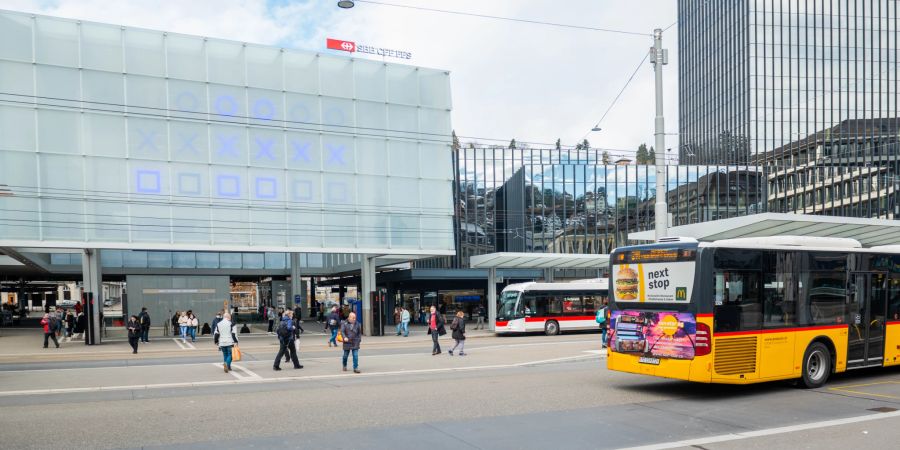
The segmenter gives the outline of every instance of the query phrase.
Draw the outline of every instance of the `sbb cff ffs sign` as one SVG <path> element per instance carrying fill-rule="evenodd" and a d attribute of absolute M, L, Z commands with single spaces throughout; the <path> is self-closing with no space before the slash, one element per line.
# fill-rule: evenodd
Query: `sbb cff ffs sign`
<path fill-rule="evenodd" d="M 357 45 L 355 42 L 336 39 L 327 38 L 326 43 L 326 48 L 340 51 L 364 53 L 387 57 L 391 57 L 403 59 L 411 59 L 411 53 L 406 51 L 383 48 L 366 45 Z"/>

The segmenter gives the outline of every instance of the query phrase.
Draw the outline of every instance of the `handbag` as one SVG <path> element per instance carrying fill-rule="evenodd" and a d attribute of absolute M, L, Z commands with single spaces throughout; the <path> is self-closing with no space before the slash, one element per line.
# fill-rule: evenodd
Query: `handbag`
<path fill-rule="evenodd" d="M 241 361 L 242 355 L 238 345 L 234 345 L 232 349 L 232 360 L 235 361 Z"/>
<path fill-rule="evenodd" d="M 344 339 L 341 332 L 338 332 L 336 337 L 336 341 L 339 342 L 344 342 Z"/>

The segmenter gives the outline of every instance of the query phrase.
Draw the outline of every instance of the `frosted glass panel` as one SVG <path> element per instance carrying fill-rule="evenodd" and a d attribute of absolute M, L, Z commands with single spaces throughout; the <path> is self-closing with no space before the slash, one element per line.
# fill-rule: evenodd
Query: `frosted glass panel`
<path fill-rule="evenodd" d="M 286 105 L 285 114 L 286 126 L 288 129 L 300 131 L 316 131 L 321 129 L 321 118 L 319 100 L 317 96 L 287 93 L 286 98 Z"/>
<path fill-rule="evenodd" d="M 242 253 L 223 253 L 219 255 L 220 265 L 221 268 L 241 268 L 242 264 Z"/>
<path fill-rule="evenodd" d="M 207 42 L 207 50 L 209 82 L 237 85 L 244 85 L 244 70 L 243 45 L 238 43 L 213 40 Z"/>
<path fill-rule="evenodd" d="M 247 69 L 247 84 L 252 87 L 281 90 L 282 88 L 282 76 L 283 72 L 282 67 L 281 56 L 282 52 L 278 49 L 274 48 L 257 46 L 248 46 L 245 50 Z"/>
<path fill-rule="evenodd" d="M 80 142 L 82 141 L 81 134 L 80 114 L 72 112 L 44 109 L 38 109 L 38 134 L 40 151 L 43 152 L 81 154 Z"/>
<path fill-rule="evenodd" d="M 210 211 L 204 208 L 172 207 L 173 241 L 177 243 L 207 243 L 210 241 L 209 230 L 210 222 L 209 224 Z"/>
<path fill-rule="evenodd" d="M 36 17 L 35 48 L 35 58 L 38 63 L 52 64 L 64 66 L 77 67 L 79 51 L 78 44 L 78 27 L 74 22 L 62 21 L 41 17 Z"/>
<path fill-rule="evenodd" d="M 186 119 L 198 119 L 203 120 L 207 119 L 208 103 L 207 88 L 204 83 L 169 79 L 169 104 L 170 114 L 173 118 Z"/>
<path fill-rule="evenodd" d="M 124 107 L 119 105 L 125 105 L 124 79 L 122 74 L 118 73 L 112 73 L 84 70 L 82 72 L 83 100 L 94 103 L 87 107 L 99 109 L 105 111 L 124 111 Z"/>
<path fill-rule="evenodd" d="M 123 158 L 127 156 L 126 131 L 126 121 L 123 116 L 102 114 L 83 114 L 83 144 L 85 153 L 89 155 L 108 156 Z"/>
<path fill-rule="evenodd" d="M 84 191 L 83 162 L 83 158 L 79 156 L 40 154 L 40 168 L 41 184 L 44 188 L 58 191 L 62 191 L 70 195 L 78 196 Z"/>
<path fill-rule="evenodd" d="M 166 109 L 166 85 L 164 79 L 147 77 L 134 75 L 130 75 L 126 77 L 128 104 L 128 111 L 133 112 L 155 115 L 164 114 Z"/>
<path fill-rule="evenodd" d="M 179 121 L 174 121 L 170 123 L 170 137 L 171 159 L 175 161 L 198 162 L 209 162 L 209 150 L 207 125 L 201 122 Z"/>
<path fill-rule="evenodd" d="M 388 101 L 392 103 L 415 105 L 418 103 L 418 88 L 417 73 L 415 67 L 401 66 L 388 66 L 387 74 L 388 86 Z"/>
<path fill-rule="evenodd" d="M 265 253 L 265 268 L 270 269 L 288 269 L 286 254 L 282 253 Z"/>
<path fill-rule="evenodd" d="M 167 67 L 169 77 L 189 80 L 202 81 L 206 81 L 206 77 L 205 58 L 202 39 L 194 37 L 188 37 L 170 34 L 166 37 L 167 59 Z"/>
<path fill-rule="evenodd" d="M 286 220 L 286 211 L 279 211 L 264 210 L 253 213 L 252 232 L 252 241 L 256 244 L 285 245 L 287 238 L 287 231 L 283 225 Z M 263 254 L 255 254 L 253 266 L 260 269 L 264 268 Z M 247 263 L 245 258 L 245 269 Z"/>
<path fill-rule="evenodd" d="M 173 262 L 173 268 L 189 268 L 191 269 L 196 268 L 197 264 L 196 259 L 196 254 L 193 252 L 172 252 Z"/>
<path fill-rule="evenodd" d="M 389 118 L 388 127 L 391 131 L 388 134 L 395 137 L 408 138 L 417 138 L 418 120 L 417 108 L 408 106 L 396 105 L 388 105 L 388 116 Z M 430 139 L 434 139 L 434 136 L 424 136 L 424 138 Z"/>
<path fill-rule="evenodd" d="M 358 172 L 364 174 L 387 175 L 387 161 L 385 157 L 386 143 L 385 139 L 369 138 L 358 138 L 356 142 L 358 166 Z"/>
<path fill-rule="evenodd" d="M 363 101 L 356 101 L 357 132 L 362 135 L 369 136 L 385 136 L 387 128 L 387 106 L 383 103 L 378 103 Z"/>
<path fill-rule="evenodd" d="M 451 132 L 450 121 L 450 112 L 446 110 L 439 110 L 427 108 L 421 108 L 418 110 L 419 116 L 419 132 L 422 133 L 422 139 L 445 139 L 449 141 Z"/>
<path fill-rule="evenodd" d="M 391 205 L 394 211 L 399 211 L 403 212 L 411 210 L 419 206 L 419 189 L 418 180 L 407 178 L 397 178 L 391 177 L 389 184 Z M 433 208 L 433 205 L 428 206 Z"/>
<path fill-rule="evenodd" d="M 281 122 L 284 118 L 283 113 L 283 97 L 282 93 L 277 91 L 251 88 L 248 89 L 250 121 L 251 124 L 267 126 L 282 126 Z"/>
<path fill-rule="evenodd" d="M 285 153 L 284 146 L 284 137 L 282 132 L 268 129 L 253 129 L 250 133 L 249 139 L 251 164 L 255 166 L 279 168 L 283 168 L 285 164 L 284 157 Z"/>
<path fill-rule="evenodd" d="M 31 153 L 21 152 L 4 151 L 0 150 L 0 179 L 5 180 L 1 183 L 7 185 L 15 193 L 23 188 L 32 188 L 37 186 L 37 155 Z M 5 200 L 7 197 L 0 197 L 0 201 Z"/>
<path fill-rule="evenodd" d="M 429 180 L 421 180 L 419 183 L 419 192 L 421 205 L 426 205 L 429 209 L 433 211 L 438 208 L 445 208 L 449 209 L 452 203 L 452 192 L 451 185 L 445 181 Z"/>
<path fill-rule="evenodd" d="M 129 73 L 157 76 L 165 76 L 165 56 L 164 39 L 163 34 L 159 32 L 128 29 L 125 32 L 125 44 L 126 48 L 125 57 L 125 70 Z"/>
<path fill-rule="evenodd" d="M 242 267 L 245 269 L 263 269 L 265 265 L 265 261 L 264 254 L 260 253 L 242 253 Z"/>
<path fill-rule="evenodd" d="M 213 120 L 241 123 L 246 122 L 248 114 L 247 110 L 245 89 L 237 87 L 221 85 L 209 85 L 210 104 L 210 112 L 213 116 Z"/>
<path fill-rule="evenodd" d="M 7 106 L 0 106 L 0 145 L 0 149 L 31 151 L 35 150 L 35 123 L 34 118 L 35 114 L 33 109 Z"/>
<path fill-rule="evenodd" d="M 82 66 L 86 68 L 116 72 L 120 74 L 123 70 L 122 32 L 120 26 L 102 25 L 90 23 L 81 23 L 81 50 Z"/>
<path fill-rule="evenodd" d="M 358 179 L 358 207 L 362 211 L 378 213 L 383 215 L 386 214 L 386 208 L 388 205 L 388 178 L 384 177 L 370 176 L 360 176 Z"/>
<path fill-rule="evenodd" d="M 70 107 L 79 107 L 80 93 L 80 85 L 79 70 L 68 68 L 38 65 L 36 68 L 37 103 L 46 106 L 52 105 Z"/>
<path fill-rule="evenodd" d="M 169 207 L 165 206 L 142 206 L 140 210 L 132 213 L 133 233 L 134 239 L 147 242 L 170 242 L 171 238 L 170 215 Z"/>
<path fill-rule="evenodd" d="M 285 89 L 292 92 L 314 94 L 319 94 L 319 82 L 318 59 L 317 55 L 309 53 L 285 52 L 284 57 L 284 71 Z"/>
<path fill-rule="evenodd" d="M 89 202 L 85 205 L 86 213 L 85 219 L 87 239 L 91 241 L 114 242 L 124 242 L 128 241 L 129 235 L 129 219 L 128 208 L 123 208 L 120 203 Z"/>
<path fill-rule="evenodd" d="M 422 106 L 426 106 L 443 109 L 449 109 L 451 106 L 449 76 L 443 71 L 424 69 L 419 68 L 419 101 Z"/>
<path fill-rule="evenodd" d="M 396 176 L 418 176 L 419 154 L 417 144 L 413 142 L 399 141 L 391 141 L 389 146 L 390 174 Z"/>
<path fill-rule="evenodd" d="M 0 12 L 0 59 L 7 59 L 31 62 L 32 58 L 32 19 L 24 15 L 4 12 Z"/>
<path fill-rule="evenodd" d="M 354 140 L 348 137 L 333 135 L 323 135 L 322 139 L 323 161 L 324 170 L 330 172 L 356 172 L 356 162 L 354 144 Z"/>
<path fill-rule="evenodd" d="M 323 130 L 338 133 L 352 133 L 352 127 L 355 123 L 355 114 L 352 100 L 327 97 L 321 98 L 322 112 L 322 116 Z"/>
<path fill-rule="evenodd" d="M 211 268 L 215 269 L 219 268 L 219 258 L 220 254 L 217 253 L 201 252 L 196 253 L 197 267 L 200 268 Z"/>
<path fill-rule="evenodd" d="M 148 267 L 153 268 L 172 268 L 172 252 L 148 252 Z"/>
<path fill-rule="evenodd" d="M 111 158 L 100 157 L 88 159 L 86 166 L 85 189 L 88 196 L 98 195 L 107 198 L 127 199 L 128 186 L 127 185 L 127 176 L 121 176 L 127 173 L 127 166 L 125 160 L 117 158 Z M 119 207 L 114 209 L 121 211 L 123 208 Z M 113 175 L 118 173 L 118 177 Z"/>
<path fill-rule="evenodd" d="M 359 60 L 354 60 L 356 98 L 361 99 L 382 102 L 386 102 L 386 68 L 385 64 L 373 61 Z"/>
<path fill-rule="evenodd" d="M 247 148 L 247 131 L 245 127 L 215 124 L 217 125 L 210 125 L 210 159 L 213 164 L 221 164 L 246 166 L 248 161 Z"/>
<path fill-rule="evenodd" d="M 166 122 L 162 120 L 147 119 L 132 117 L 127 120 L 128 134 L 128 145 L 130 158 L 139 158 L 163 160 L 168 159 L 168 133 Z"/>
<path fill-rule="evenodd" d="M 452 168 L 452 159 L 450 145 L 431 144 L 419 143 L 420 157 L 420 175 L 424 178 L 447 180 L 453 179 Z"/>
<path fill-rule="evenodd" d="M 34 92 L 34 83 L 33 68 L 32 64 L 4 61 L 0 60 L 0 93 L 0 100 L 8 100 L 16 102 L 22 102 L 33 103 L 36 99 L 33 98 Z"/>
<path fill-rule="evenodd" d="M 351 59 L 323 57 L 319 57 L 319 69 L 321 84 L 321 91 L 322 95 L 341 97 L 353 97 L 353 64 Z"/>
<path fill-rule="evenodd" d="M 417 216 L 411 215 L 406 215 L 396 214 L 391 216 L 390 225 L 390 229 L 391 243 L 393 247 L 408 248 L 419 248 L 419 234 L 420 224 Z"/>
<path fill-rule="evenodd" d="M 320 142 L 320 136 L 316 134 L 308 133 L 287 132 L 285 138 L 287 167 L 292 169 L 311 170 L 319 170 L 322 166 L 322 152 Z"/>
<path fill-rule="evenodd" d="M 215 244 L 249 244 L 249 232 L 248 228 L 249 218 L 247 210 L 231 209 L 213 209 L 211 212 L 212 231 L 211 236 Z M 225 267 L 225 254 L 223 254 L 221 260 L 223 268 Z M 238 261 L 240 261 L 239 254 L 238 255 Z M 239 262 L 236 267 L 240 267 Z"/>

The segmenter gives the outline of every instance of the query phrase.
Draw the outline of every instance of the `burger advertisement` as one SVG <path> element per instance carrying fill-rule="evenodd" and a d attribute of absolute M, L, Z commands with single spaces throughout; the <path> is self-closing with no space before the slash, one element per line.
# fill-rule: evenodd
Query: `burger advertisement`
<path fill-rule="evenodd" d="M 693 282 L 694 268 L 693 262 L 668 262 L 666 263 L 639 263 L 614 265 L 612 272 L 614 297 L 617 302 L 687 303 L 690 299 L 690 293 Z"/>

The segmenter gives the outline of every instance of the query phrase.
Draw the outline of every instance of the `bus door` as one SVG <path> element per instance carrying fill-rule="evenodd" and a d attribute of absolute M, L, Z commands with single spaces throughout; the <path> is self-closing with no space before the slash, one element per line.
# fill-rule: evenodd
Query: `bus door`
<path fill-rule="evenodd" d="M 886 275 L 882 273 L 851 273 L 849 292 L 849 328 L 847 363 L 848 368 L 858 367 L 881 366 L 883 362 L 886 313 L 887 302 Z"/>

